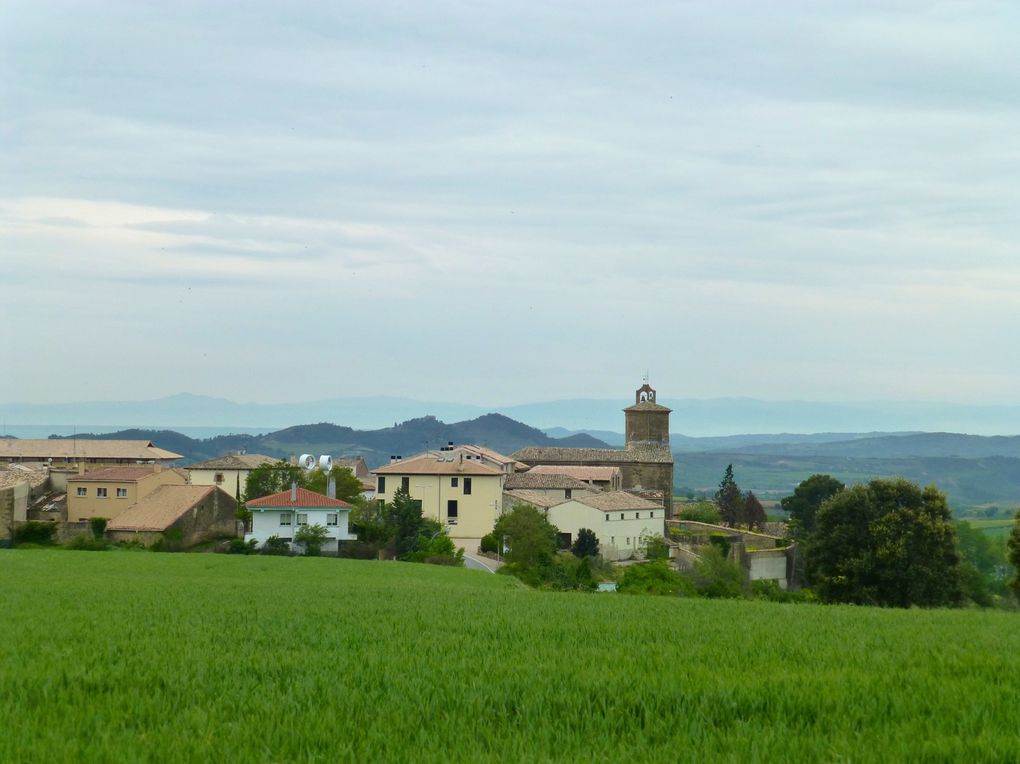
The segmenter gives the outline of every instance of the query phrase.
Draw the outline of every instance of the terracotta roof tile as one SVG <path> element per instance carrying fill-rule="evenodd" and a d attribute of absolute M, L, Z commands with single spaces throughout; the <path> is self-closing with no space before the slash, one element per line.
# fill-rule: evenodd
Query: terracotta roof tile
<path fill-rule="evenodd" d="M 110 521 L 106 528 L 110 530 L 149 531 L 164 531 L 188 511 L 201 502 L 214 491 L 220 490 L 214 486 L 163 485 L 137 502 L 131 507 Z"/>
<path fill-rule="evenodd" d="M 673 455 L 667 445 L 649 444 L 633 444 L 625 449 L 572 448 L 564 447 L 526 447 L 514 453 L 514 458 L 529 464 L 544 464 L 563 462 L 578 464 L 591 463 L 595 466 L 603 466 L 607 464 L 621 464 L 641 462 L 652 463 L 673 463 Z"/>
<path fill-rule="evenodd" d="M 554 473 L 521 472 L 508 476 L 505 485 L 505 490 L 526 489 L 570 489 L 593 490 L 593 486 L 567 475 Z"/>
<path fill-rule="evenodd" d="M 503 492 L 506 497 L 510 497 L 514 500 L 546 509 L 568 501 L 562 497 L 554 497 L 537 490 L 520 489 Z"/>
<path fill-rule="evenodd" d="M 190 465 L 188 469 L 224 469 L 239 470 L 252 469 L 267 464 L 278 463 L 280 459 L 260 454 L 226 454 L 205 461 Z"/>
<path fill-rule="evenodd" d="M 552 465 L 535 465 L 529 470 L 529 474 L 553 474 L 566 475 L 582 481 L 594 481 L 601 482 L 610 481 L 623 475 L 619 467 L 603 466 Z"/>
<path fill-rule="evenodd" d="M 158 473 L 153 465 L 125 465 L 123 466 L 115 466 L 88 471 L 83 475 L 76 475 L 68 478 L 68 482 L 102 481 L 107 482 L 136 482 Z M 181 474 L 177 470 L 173 470 L 174 474 L 182 477 L 182 482 L 186 482 L 186 476 Z M 170 471 L 165 469 L 160 471 Z"/>
<path fill-rule="evenodd" d="M 291 501 L 292 491 L 288 490 L 268 496 L 255 499 L 246 502 L 246 507 L 259 509 L 278 508 L 352 508 L 351 504 L 338 499 L 333 499 L 321 494 L 299 487 L 297 491 L 297 501 Z"/>
<path fill-rule="evenodd" d="M 0 438 L 0 459 L 11 458 L 45 460 L 49 458 L 65 460 L 97 458 L 145 461 L 146 460 L 172 460 L 184 458 L 180 455 L 154 446 L 151 440 L 136 440 L 86 439 L 32 439 Z"/>
<path fill-rule="evenodd" d="M 631 494 L 626 491 L 615 491 L 585 496 L 573 499 L 578 502 L 603 511 L 637 510 L 650 509 L 663 509 L 662 505 Z"/>
<path fill-rule="evenodd" d="M 449 454 L 437 455 L 427 454 L 386 465 L 373 470 L 373 474 L 386 475 L 390 474 L 405 475 L 417 474 L 424 475 L 499 475 L 503 474 L 499 469 L 487 465 L 476 459 L 462 459 L 457 455 L 452 456 L 453 461 L 440 461 L 442 457 L 451 458 Z"/>

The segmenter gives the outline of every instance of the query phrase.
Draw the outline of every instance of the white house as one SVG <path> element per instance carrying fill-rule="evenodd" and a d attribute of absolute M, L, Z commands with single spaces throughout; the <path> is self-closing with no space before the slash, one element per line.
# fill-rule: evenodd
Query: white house
<path fill-rule="evenodd" d="M 546 510 L 547 519 L 560 530 L 562 543 L 569 544 L 576 540 L 579 530 L 586 527 L 594 532 L 598 539 L 602 556 L 610 560 L 622 560 L 633 556 L 642 547 L 641 540 L 643 536 L 664 537 L 666 509 L 661 505 L 623 491 L 615 491 L 606 493 L 592 494 L 557 503 Z"/>
<path fill-rule="evenodd" d="M 349 517 L 352 506 L 346 502 L 298 487 L 293 487 L 289 490 L 246 502 L 246 507 L 251 513 L 251 528 L 245 535 L 245 541 L 255 539 L 261 547 L 272 535 L 292 543 L 295 535 L 302 526 L 317 524 L 327 529 L 328 537 L 322 548 L 324 552 L 337 552 L 339 541 L 357 539 L 356 535 L 349 533 Z"/>

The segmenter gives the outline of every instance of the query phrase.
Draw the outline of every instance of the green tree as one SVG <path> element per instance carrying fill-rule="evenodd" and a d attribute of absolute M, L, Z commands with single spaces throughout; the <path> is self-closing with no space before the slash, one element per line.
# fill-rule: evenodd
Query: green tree
<path fill-rule="evenodd" d="M 789 514 L 789 525 L 791 537 L 800 539 L 805 538 L 814 530 L 817 511 L 824 501 L 845 489 L 845 484 L 826 474 L 815 474 L 798 484 L 793 494 L 782 499 L 781 508 Z"/>
<path fill-rule="evenodd" d="M 747 575 L 738 562 L 728 559 L 717 545 L 709 544 L 699 551 L 700 558 L 695 565 L 692 578 L 695 587 L 700 595 L 710 598 L 740 598 L 750 591 Z"/>
<path fill-rule="evenodd" d="M 841 491 L 822 504 L 815 517 L 815 528 L 805 546 L 808 570 L 821 598 L 826 601 L 905 607 L 913 605 L 930 607 L 958 605 L 962 597 L 961 571 L 955 529 L 945 495 L 933 486 L 923 489 L 904 479 L 876 480 Z"/>
<path fill-rule="evenodd" d="M 669 546 L 662 535 L 649 533 L 650 534 L 643 534 L 640 538 L 640 546 L 643 550 L 646 559 L 651 561 L 656 560 L 667 560 L 669 556 Z"/>
<path fill-rule="evenodd" d="M 961 562 L 964 592 L 967 598 L 981 606 L 987 607 L 996 604 L 997 598 L 1008 594 L 1006 547 L 1002 536 L 992 536 L 964 521 L 956 523 L 959 550 L 962 558 Z"/>
<path fill-rule="evenodd" d="M 767 520 L 767 516 L 765 512 L 764 507 L 752 491 L 748 491 L 744 497 L 744 518 L 749 529 L 754 530 L 762 530 Z"/>
<path fill-rule="evenodd" d="M 653 562 L 631 565 L 626 568 L 617 585 L 617 592 L 632 594 L 645 594 L 662 595 L 697 596 L 697 592 L 689 578 L 678 573 L 664 559 Z"/>
<path fill-rule="evenodd" d="M 324 527 L 317 524 L 301 526 L 293 538 L 295 542 L 302 545 L 306 556 L 320 556 L 323 544 L 329 537 L 329 531 Z"/>
<path fill-rule="evenodd" d="M 334 478 L 337 498 L 352 504 L 360 504 L 364 498 L 360 495 L 364 489 L 360 481 L 350 468 L 336 465 L 327 473 L 317 468 L 302 475 L 300 485 L 315 492 L 323 494 L 327 493 L 329 479 Z"/>
<path fill-rule="evenodd" d="M 744 501 L 739 486 L 735 483 L 732 464 L 728 464 L 723 478 L 715 495 L 715 499 L 718 506 L 723 524 L 733 527 L 743 523 Z"/>
<path fill-rule="evenodd" d="M 95 540 L 103 539 L 108 522 L 107 518 L 101 517 L 94 517 L 89 520 L 90 529 Z"/>
<path fill-rule="evenodd" d="M 507 564 L 521 568 L 526 568 L 548 562 L 556 552 L 558 545 L 558 529 L 550 524 L 545 515 L 532 505 L 521 503 L 498 519 L 494 531 L 501 544 L 506 538 L 509 548 L 506 554 Z"/>
<path fill-rule="evenodd" d="M 1020 597 L 1020 509 L 1018 509 L 1015 515 L 1014 523 L 1007 543 L 1008 553 L 1008 559 L 1014 570 L 1014 574 L 1009 583 L 1010 586 L 1018 597 Z"/>
<path fill-rule="evenodd" d="M 402 559 L 414 549 L 424 526 L 424 521 L 421 502 L 410 497 L 409 492 L 401 488 L 394 493 L 392 502 L 385 507 L 384 514 L 384 520 L 385 526 L 389 532 L 390 546 L 394 556 Z"/>
<path fill-rule="evenodd" d="M 245 501 L 270 495 L 281 492 L 291 487 L 292 481 L 302 485 L 304 478 L 304 471 L 299 467 L 282 460 L 275 463 L 260 465 L 249 472 L 245 485 L 244 496 Z"/>
<path fill-rule="evenodd" d="M 680 510 L 679 519 L 710 524 L 720 524 L 722 518 L 718 505 L 709 501 L 702 501 L 685 506 Z"/>
<path fill-rule="evenodd" d="M 581 528 L 572 546 L 571 552 L 578 558 L 593 557 L 599 555 L 599 543 L 597 537 L 593 531 L 587 528 Z"/>

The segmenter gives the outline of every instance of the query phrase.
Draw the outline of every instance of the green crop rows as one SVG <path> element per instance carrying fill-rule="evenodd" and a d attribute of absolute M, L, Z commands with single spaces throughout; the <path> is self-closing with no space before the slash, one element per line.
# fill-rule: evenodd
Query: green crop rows
<path fill-rule="evenodd" d="M 878 761 L 1020 761 L 1020 619 L 1013 613 L 971 611 L 915 611 L 532 592 L 503 576 L 431 566 L 327 559 L 50 551 L 2 551 L 0 555 L 0 761 L 591 761 L 874 762 Z"/>

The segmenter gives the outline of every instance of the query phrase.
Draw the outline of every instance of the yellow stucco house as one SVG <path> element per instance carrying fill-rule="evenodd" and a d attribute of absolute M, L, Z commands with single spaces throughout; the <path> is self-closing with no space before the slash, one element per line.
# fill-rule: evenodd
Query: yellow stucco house
<path fill-rule="evenodd" d="M 501 510 L 503 488 L 509 472 L 493 465 L 498 461 L 492 457 L 493 452 L 483 453 L 463 448 L 456 450 L 446 449 L 392 462 L 373 471 L 376 481 L 376 500 L 390 502 L 397 491 L 403 487 L 412 498 L 421 502 L 423 516 L 437 521 L 446 527 L 450 536 L 458 538 L 480 538 L 491 531 Z M 514 461 L 503 456 L 510 465 Z"/>
<path fill-rule="evenodd" d="M 67 522 L 79 522 L 94 517 L 115 518 L 157 489 L 165 485 L 186 485 L 188 481 L 183 471 L 165 468 L 160 463 L 147 465 L 129 465 L 96 469 L 67 479 Z"/>

